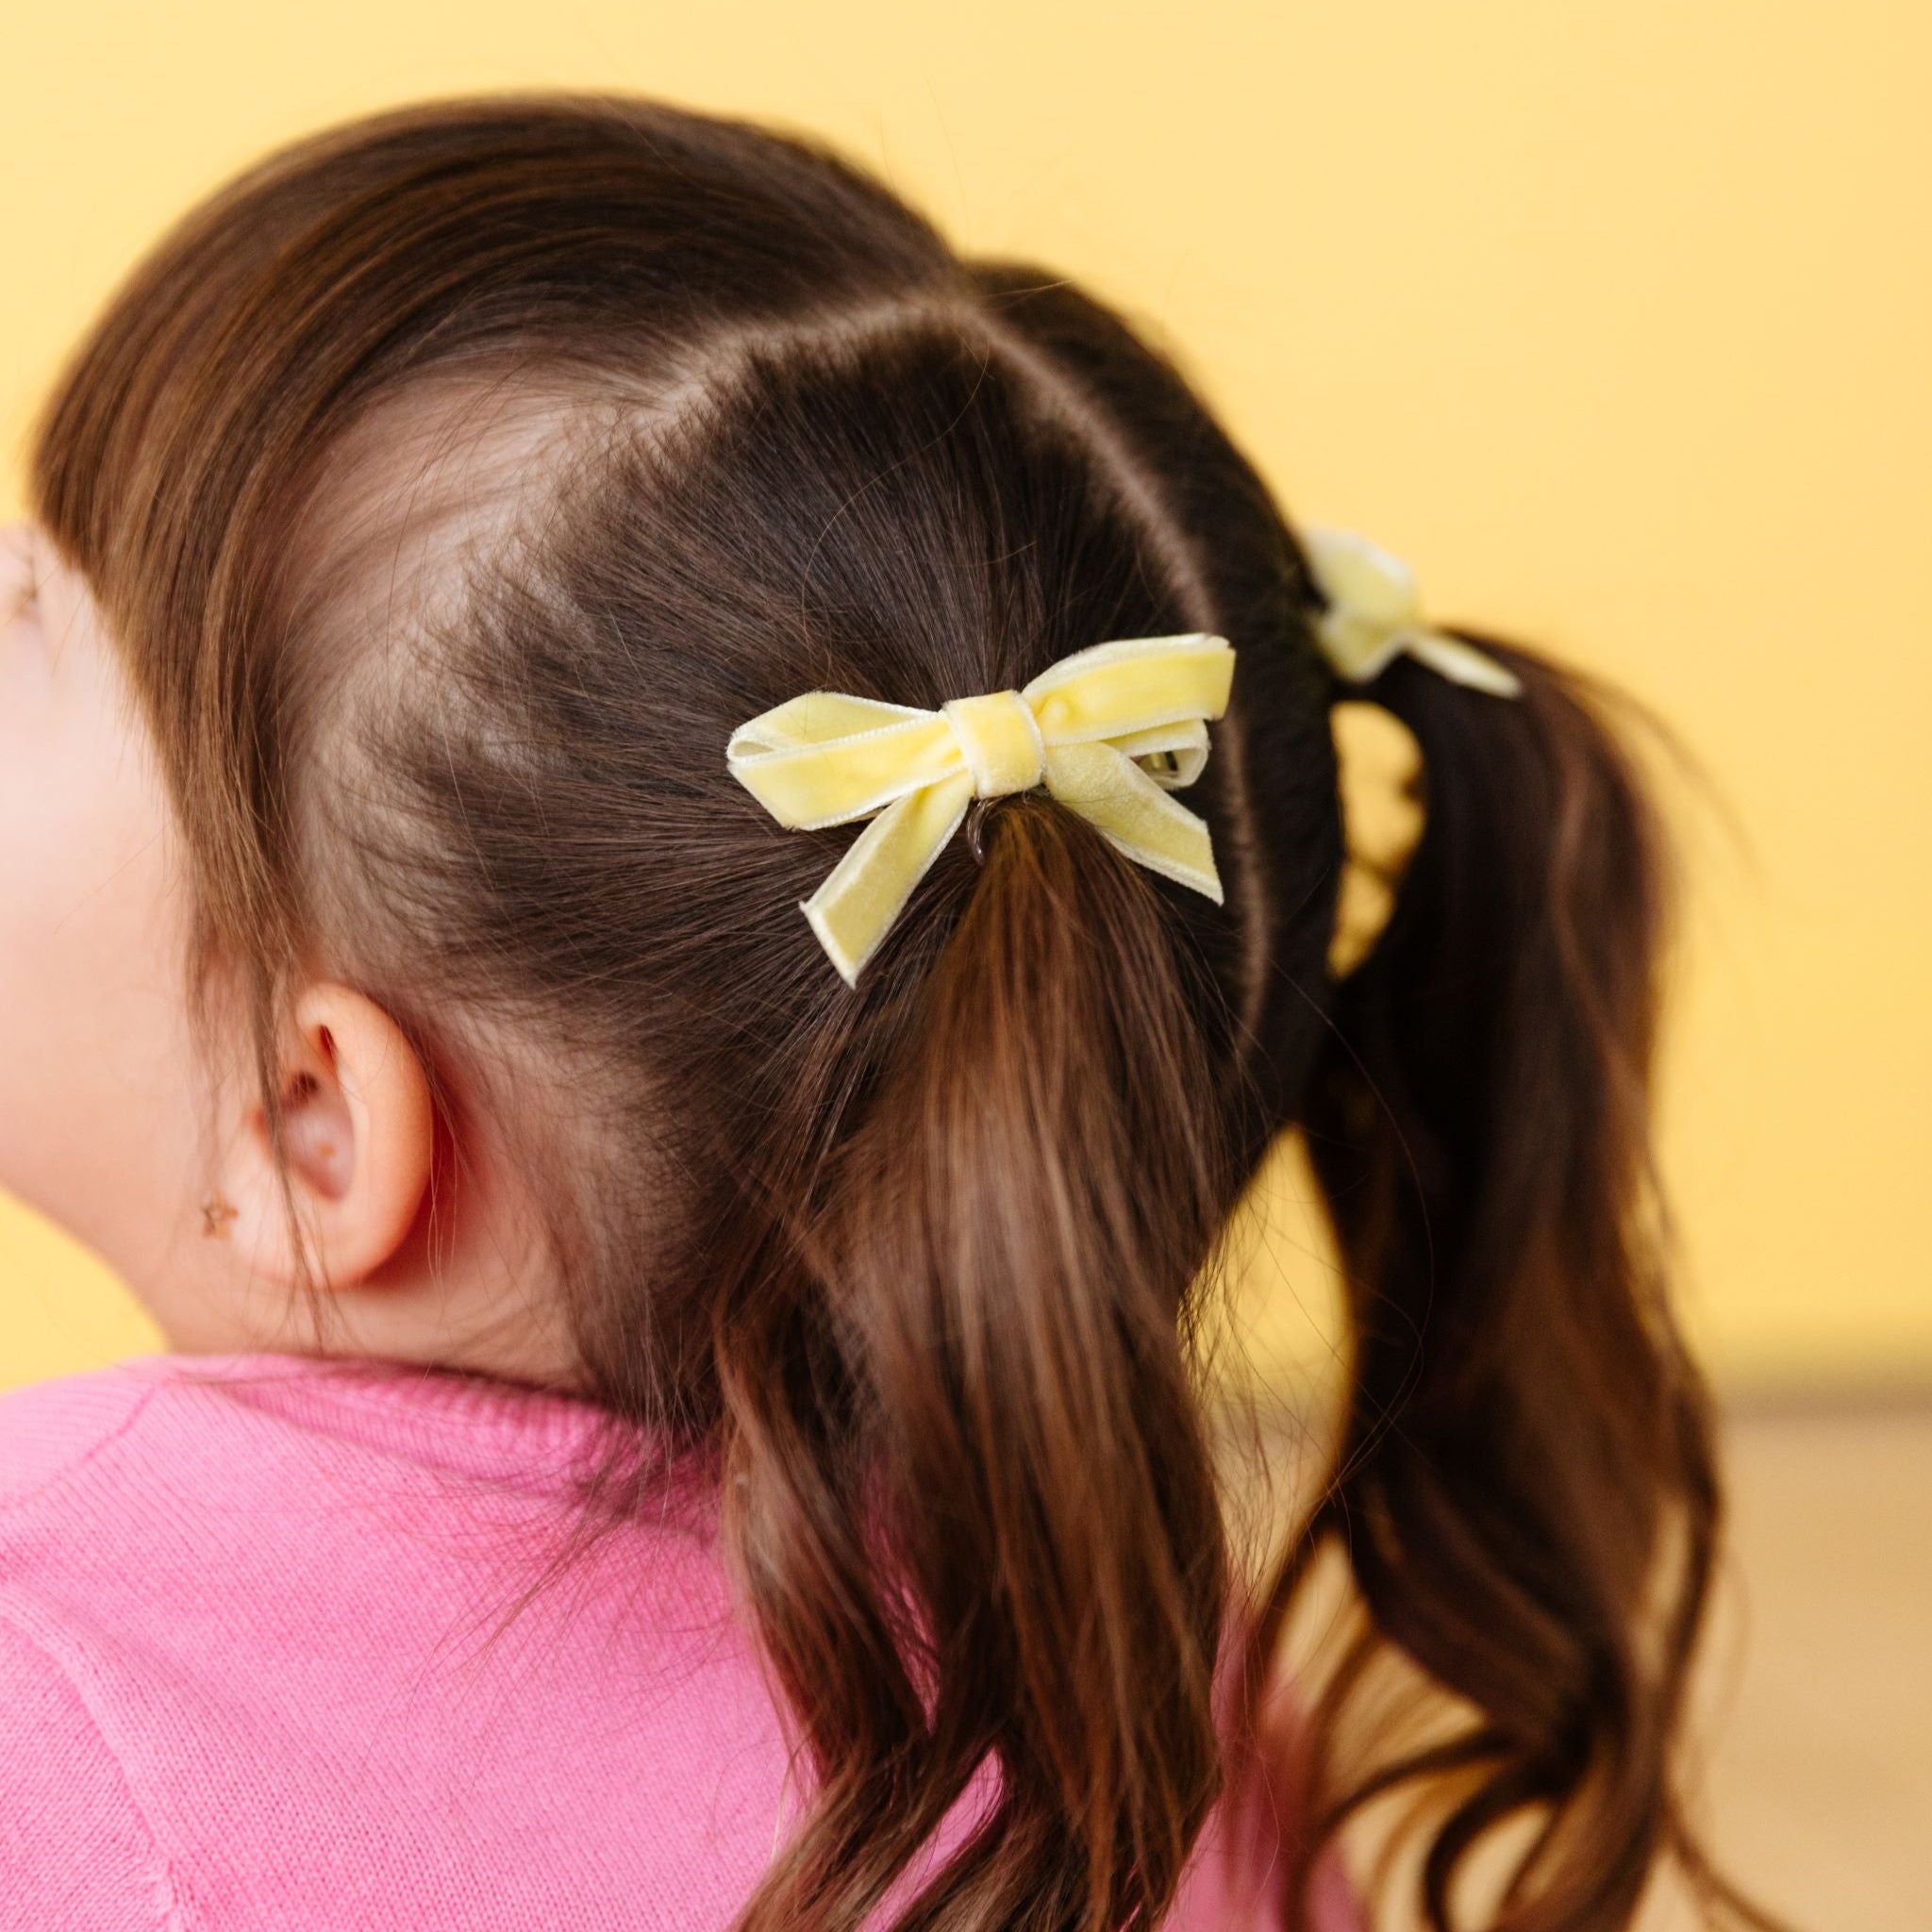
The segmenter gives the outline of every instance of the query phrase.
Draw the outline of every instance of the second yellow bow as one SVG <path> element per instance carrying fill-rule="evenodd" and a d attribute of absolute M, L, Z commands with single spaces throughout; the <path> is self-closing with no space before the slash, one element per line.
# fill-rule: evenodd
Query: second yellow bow
<path fill-rule="evenodd" d="M 725 748 L 729 770 L 781 824 L 802 830 L 876 815 L 802 908 L 841 976 L 851 985 L 974 800 L 1043 786 L 1058 800 L 1083 814 L 1127 857 L 1221 903 L 1223 894 L 1206 823 L 1167 793 L 1198 778 L 1208 753 L 1206 721 L 1224 715 L 1235 656 L 1225 638 L 1195 633 L 1100 642 L 1062 658 L 1022 689 L 954 700 L 932 711 L 829 691 L 809 691 L 752 718 L 733 731 Z"/>

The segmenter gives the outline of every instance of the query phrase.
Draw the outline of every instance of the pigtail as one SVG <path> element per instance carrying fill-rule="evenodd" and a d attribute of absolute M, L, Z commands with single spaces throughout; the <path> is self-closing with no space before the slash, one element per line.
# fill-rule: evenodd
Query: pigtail
<path fill-rule="evenodd" d="M 878 1621 L 863 1565 L 831 1565 L 796 1496 L 823 1493 L 808 1461 L 759 1471 L 752 1506 L 791 1524 L 792 1541 L 764 1585 L 787 1689 L 817 1740 L 846 1740 L 844 1755 L 818 1764 L 824 1799 L 769 1879 L 747 1927 L 849 1924 L 867 1900 L 849 1893 L 829 1910 L 822 1888 L 862 1868 L 861 1846 L 923 1835 L 930 1814 L 881 1833 L 879 1767 L 893 1766 L 903 1792 L 958 1794 L 983 1758 L 995 1775 L 975 1834 L 897 1924 L 1085 1932 L 1159 1923 L 1221 1782 L 1213 1683 L 1226 1594 L 1215 1480 L 1183 1351 L 1190 1287 L 1208 1263 L 1240 1180 L 1214 1093 L 1202 996 L 1157 884 L 1052 800 L 1014 796 L 984 817 L 982 866 L 954 932 L 920 971 L 920 1008 L 881 1090 L 838 1161 L 836 1232 L 820 1236 L 868 1449 L 877 1547 L 889 1550 L 900 1638 L 925 1705 L 897 1707 L 895 1754 L 861 1719 L 881 1680 L 825 1667 L 865 1647 L 824 1633 Z M 784 1652 L 807 1602 L 820 1607 L 812 1649 Z M 750 1547 L 779 1553 L 754 1525 Z"/>
<path fill-rule="evenodd" d="M 1350 1285 L 1356 1361 L 1333 1482 L 1281 1580 L 1265 1645 L 1316 1548 L 1340 1544 L 1374 1629 L 1316 1706 L 1313 1738 L 1332 1742 L 1375 1644 L 1390 1643 L 1470 1708 L 1461 1731 L 1317 1793 L 1313 1839 L 1328 1835 L 1371 1798 L 1405 1784 L 1451 1781 L 1420 1875 L 1428 1925 L 1448 1932 L 1457 1887 L 1476 1847 L 1508 1821 L 1538 1820 L 1491 1925 L 1498 1932 L 1624 1927 L 1659 1857 L 1674 1854 L 1708 1899 L 1765 1924 L 1705 1869 L 1685 1830 L 1671 1770 L 1689 1666 L 1706 1607 L 1720 1515 L 1707 1397 L 1667 1305 L 1668 1239 L 1650 1148 L 1652 1071 L 1670 879 L 1665 838 L 1631 761 L 1580 680 L 1499 641 L 1461 632 L 1523 680 L 1515 701 L 1471 691 L 1398 657 L 1367 693 L 1405 721 L 1422 747 L 1426 824 L 1378 946 L 1341 986 L 1305 1108 L 1308 1147 L 1333 1213 Z"/>
<path fill-rule="evenodd" d="M 1279 1799 L 1284 1921 L 1306 1927 L 1339 1829 L 1384 1792 L 1407 1790 L 1433 1828 L 1421 1878 L 1431 1925 L 1448 1932 L 1457 1884 L 1500 1825 L 1534 1834 L 1494 1932 L 1604 1932 L 1627 1924 L 1650 1873 L 1670 1857 L 1711 1906 L 1766 1924 L 1707 1864 L 1681 1814 L 1672 1777 L 1688 1672 L 1706 1609 L 1721 1514 L 1707 1394 L 1670 1316 L 1668 1233 L 1650 1145 L 1652 1070 L 1672 882 L 1666 837 L 1601 693 L 1503 641 L 1459 633 L 1522 680 L 1514 699 L 1465 687 L 1402 655 L 1361 692 L 1403 719 L 1422 747 L 1427 813 L 1389 924 L 1369 958 L 1335 986 L 1322 965 L 1333 931 L 1340 854 L 1322 657 L 1312 644 L 1315 572 L 1267 488 L 1166 357 L 1076 289 L 1018 264 L 978 271 L 1001 314 L 1089 396 L 1208 587 L 1215 624 L 1244 646 L 1240 697 L 1216 743 L 1247 773 L 1237 838 L 1267 881 L 1248 901 L 1265 964 L 1236 1047 L 1274 1126 L 1304 1126 L 1352 1283 L 1352 1378 L 1331 1483 L 1259 1591 L 1244 1674 Z M 1305 1710 L 1281 1686 L 1284 1629 L 1326 1550 L 1346 1557 L 1367 1618 L 1357 1644 Z M 1391 1757 L 1364 1734 L 1384 1706 L 1374 1662 L 1391 1652 L 1420 1667 L 1436 1733 Z M 1456 1699 L 1465 1713 L 1456 1736 L 1440 1734 Z"/>

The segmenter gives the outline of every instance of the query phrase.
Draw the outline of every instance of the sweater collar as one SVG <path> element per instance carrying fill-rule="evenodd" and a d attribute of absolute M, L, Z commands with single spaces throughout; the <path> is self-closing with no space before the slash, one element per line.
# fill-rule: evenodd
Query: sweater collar
<path fill-rule="evenodd" d="M 446 1367 L 382 1358 L 260 1351 L 208 1354 L 159 1353 L 134 1357 L 122 1366 L 130 1375 L 184 1390 L 209 1389 L 291 1423 L 464 1475 L 551 1483 L 593 1467 L 603 1453 L 626 1445 L 655 1452 L 654 1461 L 668 1462 L 664 1442 L 588 1396 Z"/>

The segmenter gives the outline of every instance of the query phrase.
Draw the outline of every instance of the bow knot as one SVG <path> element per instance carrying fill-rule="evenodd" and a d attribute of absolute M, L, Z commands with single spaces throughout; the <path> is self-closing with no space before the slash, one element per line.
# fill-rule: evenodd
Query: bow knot
<path fill-rule="evenodd" d="M 1118 640 L 1087 647 L 1058 660 L 1023 688 L 958 698 L 933 711 L 829 691 L 806 692 L 739 725 L 726 743 L 727 768 L 782 825 L 805 830 L 867 817 L 872 820 L 802 909 L 849 986 L 958 824 L 972 801 L 1043 786 L 1058 801 L 1082 814 L 1127 857 L 1221 903 L 1223 894 L 1206 823 L 1167 794 L 1199 777 L 1208 752 L 1207 721 L 1224 714 L 1231 687 L 1234 650 L 1224 637 L 1194 633 L 1173 637 Z"/>
<path fill-rule="evenodd" d="M 1046 746 L 1032 708 L 1017 690 L 949 701 L 941 707 L 971 774 L 976 797 L 990 798 L 1033 788 L 1044 779 Z"/>

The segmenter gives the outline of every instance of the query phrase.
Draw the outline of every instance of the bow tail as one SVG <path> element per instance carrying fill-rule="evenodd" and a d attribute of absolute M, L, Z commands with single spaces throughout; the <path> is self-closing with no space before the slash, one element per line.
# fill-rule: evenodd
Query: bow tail
<path fill-rule="evenodd" d="M 1055 796 L 1089 819 L 1113 844 L 1137 862 L 1193 889 L 1220 905 L 1224 900 L 1207 822 L 1179 803 L 1125 754 L 1107 741 L 1095 741 L 1049 746 L 1044 762 L 1044 782 Z"/>
<path fill-rule="evenodd" d="M 810 899 L 799 902 L 820 941 L 850 987 L 918 884 L 962 820 L 973 794 L 971 774 L 959 774 L 903 795 L 872 818 Z"/>
<path fill-rule="evenodd" d="M 1446 634 L 1425 630 L 1408 630 L 1399 635 L 1409 654 L 1450 681 L 1506 698 L 1520 696 L 1523 687 L 1520 678 L 1491 657 Z"/>

